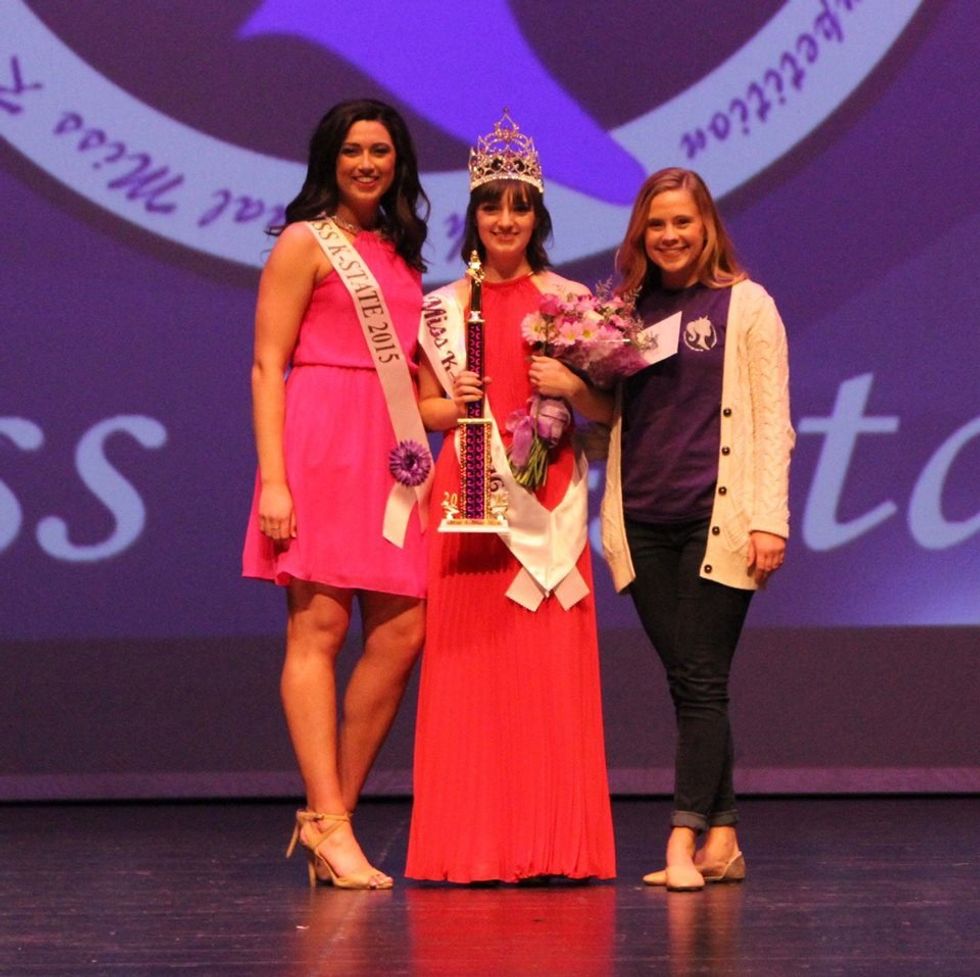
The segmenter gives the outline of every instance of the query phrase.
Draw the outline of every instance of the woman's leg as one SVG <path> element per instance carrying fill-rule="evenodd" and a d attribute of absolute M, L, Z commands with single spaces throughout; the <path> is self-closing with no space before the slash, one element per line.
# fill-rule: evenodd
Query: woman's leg
<path fill-rule="evenodd" d="M 731 733 L 729 731 L 726 753 L 726 763 L 722 773 L 721 781 L 715 800 L 715 806 L 708 818 L 708 829 L 702 846 L 697 855 L 696 862 L 697 866 L 704 869 L 710 874 L 715 874 L 721 869 L 728 865 L 739 851 L 735 825 L 735 798 L 733 784 L 733 746 Z"/>
<path fill-rule="evenodd" d="M 319 813 L 342 814 L 345 809 L 338 768 L 335 662 L 346 635 L 350 617 L 352 596 L 350 592 L 295 579 L 288 587 L 288 618 L 286 652 L 281 679 L 281 696 L 291 739 L 305 786 L 308 809 Z M 348 823 L 342 823 L 332 831 L 320 848 L 338 875 L 344 876 L 371 870 L 370 865 L 360 848 Z"/>
<path fill-rule="evenodd" d="M 627 534 L 636 577 L 629 590 L 643 627 L 666 671 L 670 690 L 677 715 L 678 703 L 671 677 L 677 666 L 678 597 L 680 566 L 685 534 L 676 527 L 627 522 Z M 696 823 L 679 825 L 672 819 L 673 826 L 667 842 L 666 864 L 670 870 L 669 880 L 666 872 L 651 873 L 645 880 L 657 879 L 653 884 L 695 889 L 703 886 L 703 880 L 694 865 L 696 838 L 703 825 Z M 682 774 L 680 767 L 682 755 L 679 741 L 675 757 L 675 781 L 674 816 L 687 809 L 687 802 L 677 790 Z"/>
<path fill-rule="evenodd" d="M 374 592 L 363 592 L 360 596 L 364 635 L 364 650 L 352 674 L 345 694 L 343 717 L 340 730 L 340 778 L 346 810 L 353 811 L 371 766 L 392 724 L 420 649 L 424 633 L 424 603 L 420 599 Z"/>
<path fill-rule="evenodd" d="M 727 866 L 739 851 L 735 825 L 709 827 L 702 846 L 697 853 L 695 861 L 696 866 L 707 874 L 716 874 Z M 741 877 L 744 877 L 744 870 Z"/>
<path fill-rule="evenodd" d="M 728 711 L 730 666 L 752 596 L 752 591 L 735 589 L 699 577 L 706 543 L 707 524 L 690 533 L 684 545 L 679 566 L 675 656 L 668 673 L 678 718 L 677 807 L 673 821 L 703 830 L 710 826 L 731 826 L 737 823 L 732 777 L 733 747 Z M 695 815 L 694 819 L 684 818 L 683 811 Z"/>
<path fill-rule="evenodd" d="M 682 885 L 697 883 L 691 869 L 697 834 L 712 825 L 711 862 L 723 848 L 736 845 L 733 826 L 737 820 L 732 789 L 732 743 L 727 711 L 730 663 L 752 593 L 722 586 L 701 579 L 699 573 L 706 543 L 707 522 L 660 526 L 631 523 L 626 527 L 637 577 L 630 589 L 642 623 L 664 665 L 677 718 L 678 738 L 675 765 L 675 807 L 667 850 L 667 862 Z"/>

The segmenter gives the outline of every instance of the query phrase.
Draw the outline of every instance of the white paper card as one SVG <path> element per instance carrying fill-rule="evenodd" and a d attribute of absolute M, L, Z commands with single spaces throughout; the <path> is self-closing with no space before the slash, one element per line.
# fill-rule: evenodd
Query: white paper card
<path fill-rule="evenodd" d="M 680 310 L 672 315 L 642 330 L 638 335 L 649 344 L 642 352 L 643 357 L 650 366 L 677 353 L 682 315 Z"/>

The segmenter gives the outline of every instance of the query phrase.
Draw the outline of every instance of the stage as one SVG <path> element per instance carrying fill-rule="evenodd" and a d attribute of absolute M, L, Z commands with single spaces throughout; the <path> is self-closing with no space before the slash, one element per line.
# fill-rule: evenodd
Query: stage
<path fill-rule="evenodd" d="M 272 0 L 67 3 L 63 0 L 0 1 L 0 196 L 10 217 L 0 248 L 4 356 L 0 360 L 0 640 L 4 669 L 0 706 L 0 977 L 533 977 L 800 977 L 973 977 L 980 974 L 980 674 L 977 345 L 980 184 L 976 178 L 979 3 L 969 0 L 748 0 L 742 3 L 657 3 L 319 4 Z M 693 166 L 708 181 L 743 264 L 774 299 L 788 332 L 793 427 L 789 559 L 751 608 L 730 683 L 747 882 L 684 895 L 643 887 L 640 876 L 660 866 L 674 776 L 675 720 L 663 672 L 627 597 L 616 595 L 599 546 L 603 463 L 589 469 L 590 529 L 604 706 L 604 736 L 618 845 L 619 879 L 603 884 L 465 888 L 408 883 L 403 876 L 410 813 L 417 677 L 374 765 L 355 825 L 367 854 L 397 879 L 393 892 L 308 891 L 303 859 L 284 860 L 301 783 L 279 696 L 286 608 L 281 589 L 239 577 L 256 461 L 249 393 L 257 287 L 286 204 L 301 187 L 310 132 L 331 103 L 350 94 L 383 97 L 407 118 L 430 202 L 425 292 L 458 278 L 468 196 L 467 150 L 507 106 L 542 153 L 555 270 L 592 288 L 610 278 L 640 180 L 665 165 Z M 355 621 L 336 671 L 342 687 L 358 660 L 363 634 Z"/>
<path fill-rule="evenodd" d="M 750 873 L 744 885 L 712 885 L 700 894 L 669 893 L 641 885 L 641 874 L 657 867 L 670 803 L 664 799 L 615 801 L 619 878 L 610 883 L 469 887 L 408 883 L 402 876 L 410 809 L 408 801 L 365 801 L 357 813 L 358 836 L 377 864 L 397 877 L 391 892 L 309 891 L 302 859 L 283 860 L 293 812 L 289 801 L 236 803 L 11 805 L 0 808 L 3 907 L 0 937 L 0 973 L 7 977 L 152 977 L 175 974 L 215 977 L 340 977 L 344 975 L 437 975 L 441 977 L 623 977 L 636 974 L 787 977 L 803 974 L 879 977 L 974 977 L 980 955 L 980 897 L 976 797 L 813 798 L 744 799 L 740 837 Z"/>

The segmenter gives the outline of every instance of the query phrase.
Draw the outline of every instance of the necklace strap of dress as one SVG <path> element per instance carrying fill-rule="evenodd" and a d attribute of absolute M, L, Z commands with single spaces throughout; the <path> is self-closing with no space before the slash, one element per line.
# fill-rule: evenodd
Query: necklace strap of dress
<path fill-rule="evenodd" d="M 428 444 L 410 372 L 381 288 L 367 264 L 331 218 L 305 222 L 350 295 L 378 376 L 395 436 L 400 446 L 412 441 L 414 450 L 428 453 Z M 424 530 L 427 519 L 427 498 L 432 479 L 431 459 L 424 480 L 413 487 L 394 479 L 385 510 L 383 533 L 385 538 L 399 547 L 403 547 L 409 518 L 414 504 L 418 504 L 420 522 Z"/>

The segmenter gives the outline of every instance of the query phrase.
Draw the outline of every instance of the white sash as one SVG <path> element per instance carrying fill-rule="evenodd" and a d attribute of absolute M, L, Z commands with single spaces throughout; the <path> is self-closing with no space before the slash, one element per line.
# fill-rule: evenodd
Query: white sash
<path fill-rule="evenodd" d="M 428 441 L 419 412 L 415 388 L 382 291 L 366 263 L 332 220 L 328 218 L 305 222 L 329 260 L 351 297 L 378 375 L 389 416 L 397 441 L 413 440 L 428 450 Z M 414 488 L 395 480 L 386 504 L 383 527 L 384 538 L 402 548 L 412 507 L 418 502 L 420 524 L 424 530 L 427 520 L 427 497 L 433 474 L 431 468 L 424 482 Z M 378 465 L 386 461 L 379 457 Z"/>
<path fill-rule="evenodd" d="M 563 608 L 570 608 L 590 592 L 576 565 L 587 540 L 588 470 L 586 460 L 578 453 L 566 493 L 556 508 L 549 511 L 535 496 L 514 480 L 498 426 L 487 404 L 485 414 L 491 422 L 491 454 L 494 467 L 509 495 L 507 516 L 510 532 L 499 537 L 522 566 L 506 593 L 508 597 L 530 610 L 534 610 L 553 592 Z M 420 335 L 420 343 L 447 394 L 452 395 L 453 380 L 466 364 L 464 313 L 454 287 L 450 285 L 429 294 L 424 298 Z"/>

